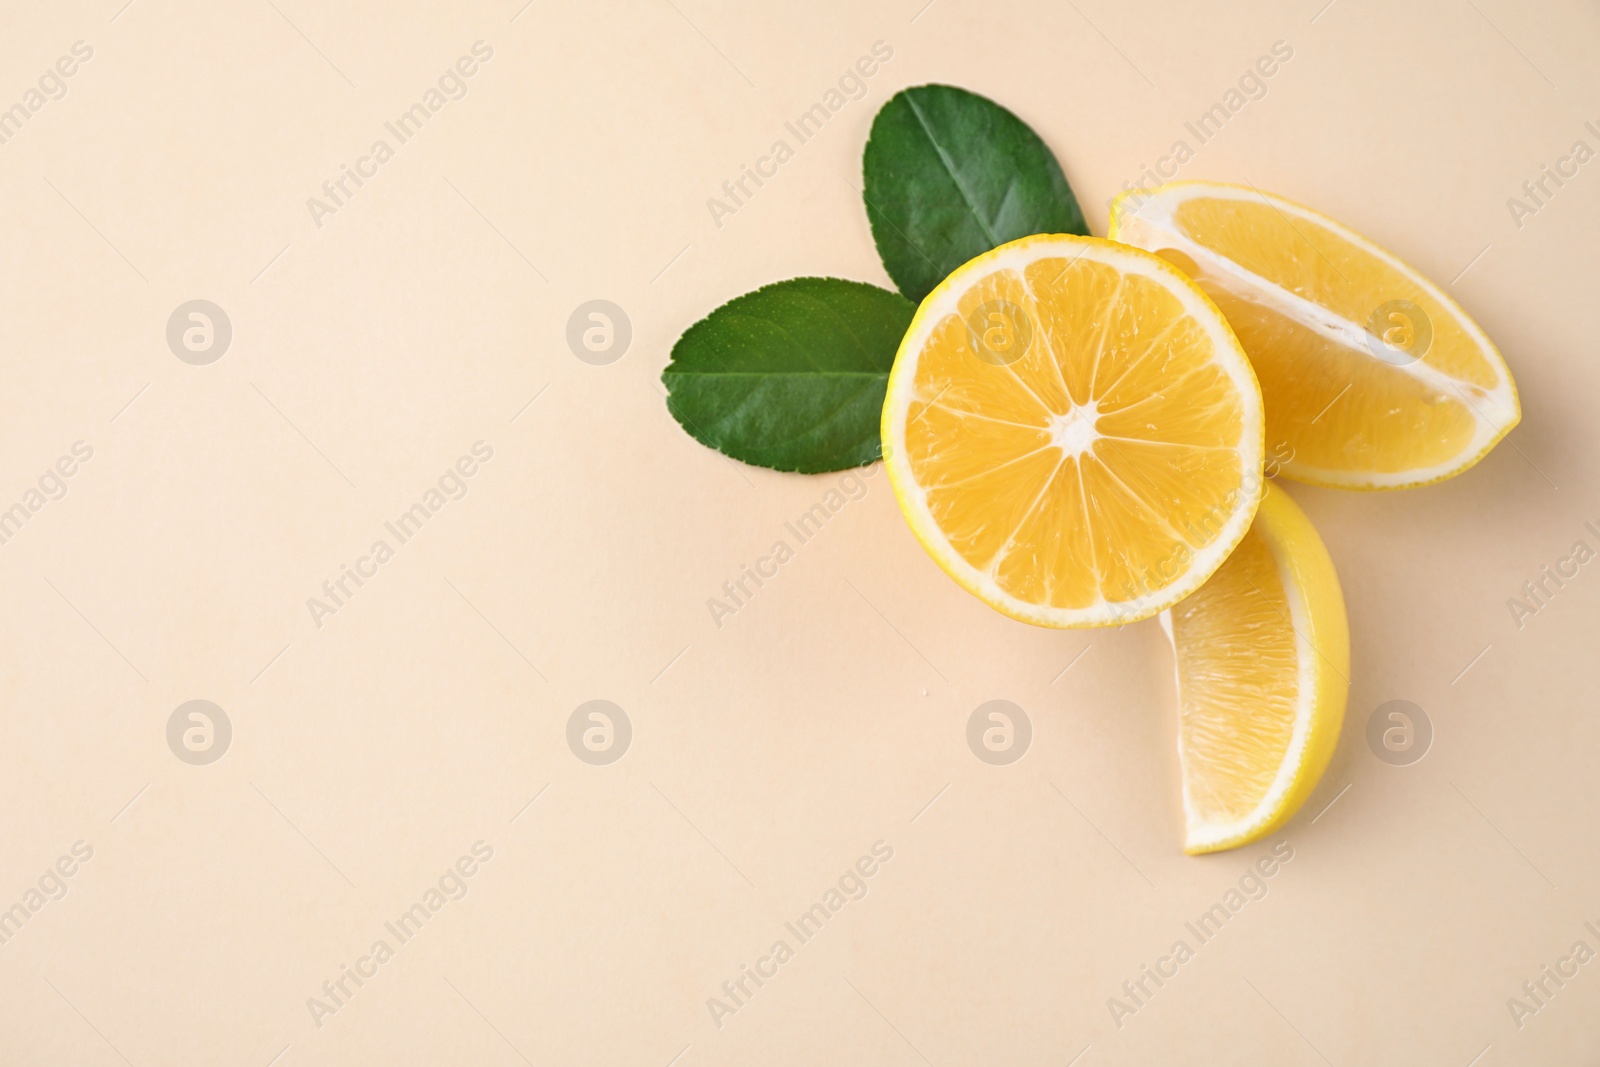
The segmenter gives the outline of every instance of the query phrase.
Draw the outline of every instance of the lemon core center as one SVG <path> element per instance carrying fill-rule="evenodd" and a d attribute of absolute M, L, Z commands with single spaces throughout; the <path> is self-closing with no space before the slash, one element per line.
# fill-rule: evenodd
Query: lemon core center
<path fill-rule="evenodd" d="M 1092 401 L 1085 405 L 1074 404 L 1067 413 L 1054 416 L 1049 427 L 1052 444 L 1060 448 L 1066 456 L 1076 459 L 1089 449 L 1102 435 L 1097 428 L 1098 413 L 1097 404 Z"/>

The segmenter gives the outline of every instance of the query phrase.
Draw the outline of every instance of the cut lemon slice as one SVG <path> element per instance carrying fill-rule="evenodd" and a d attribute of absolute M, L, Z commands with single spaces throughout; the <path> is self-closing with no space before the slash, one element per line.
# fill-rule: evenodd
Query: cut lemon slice
<path fill-rule="evenodd" d="M 1244 353 L 1219 311 L 1185 275 L 1151 254 L 1096 238 L 1041 234 L 1004 245 L 959 267 L 923 301 L 902 343 L 888 383 L 882 426 L 886 466 L 901 509 L 922 545 L 957 583 L 999 611 L 1026 622 L 1055 627 L 1106 626 L 1151 616 L 1197 589 L 1244 536 L 1260 498 L 1264 423 L 1259 389 Z"/>
<path fill-rule="evenodd" d="M 1223 310 L 1254 365 L 1266 403 L 1268 464 L 1297 480 L 1341 488 L 1390 489 L 1426 484 L 1456 475 L 1481 459 L 1521 419 L 1518 398 L 1508 367 L 1482 330 L 1440 289 L 1391 254 L 1340 224 L 1307 208 L 1251 189 L 1211 182 L 1180 182 L 1121 195 L 1112 205 L 1111 238 L 1160 254 L 1188 272 Z"/>
<path fill-rule="evenodd" d="M 1285 823 L 1311 794 L 1337 745 L 1346 701 L 1349 663 L 1348 626 L 1337 576 L 1323 543 L 1302 510 L 1284 491 L 1269 485 L 1252 527 L 1233 554 L 1200 590 L 1161 617 L 1174 646 L 1179 700 L 1179 747 L 1187 828 L 1186 851 L 1192 854 L 1233 848 L 1259 839 Z"/>

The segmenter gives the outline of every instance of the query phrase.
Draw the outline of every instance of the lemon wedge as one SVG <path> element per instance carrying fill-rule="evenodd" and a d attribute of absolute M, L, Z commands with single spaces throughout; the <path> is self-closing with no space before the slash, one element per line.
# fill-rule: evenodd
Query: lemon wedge
<path fill-rule="evenodd" d="M 1305 514 L 1283 490 L 1269 484 L 1252 526 L 1234 553 L 1200 589 L 1161 617 L 1174 646 L 1179 702 L 1179 747 L 1186 821 L 1186 851 L 1192 854 L 1235 848 L 1269 835 L 1295 813 L 1314 790 L 1336 746 L 1346 705 L 1349 665 L 1349 633 L 1340 586 L 1326 548 Z"/>
<path fill-rule="evenodd" d="M 1516 388 L 1505 362 L 1483 331 L 1444 292 L 1398 258 L 1333 220 L 1298 204 L 1248 188 L 1210 182 L 1179 182 L 1120 195 L 1112 207 L 1111 238 L 1157 253 L 1188 273 L 1223 311 L 1252 361 L 1265 401 L 1268 463 L 1293 480 L 1350 489 L 1395 489 L 1427 484 L 1459 474 L 1479 461 L 1521 418 Z"/>

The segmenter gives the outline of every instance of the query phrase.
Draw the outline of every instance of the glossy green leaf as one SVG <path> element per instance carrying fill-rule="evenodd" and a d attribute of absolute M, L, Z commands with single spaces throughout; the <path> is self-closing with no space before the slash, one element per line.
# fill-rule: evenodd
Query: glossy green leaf
<path fill-rule="evenodd" d="M 676 344 L 662 378 L 669 391 L 668 409 L 694 438 L 742 462 L 787 471 L 818 473 L 868 464 L 881 456 L 879 425 L 888 374 L 915 307 L 900 295 L 869 284 L 831 278 L 800 278 L 769 285 L 726 303 L 687 329 Z"/>
<path fill-rule="evenodd" d="M 996 246 L 1036 233 L 1088 233 L 1082 212 L 1053 153 L 1030 127 L 1011 112 L 984 97 L 952 86 L 930 85 L 902 90 L 877 113 L 864 154 L 864 196 L 873 235 L 883 264 L 903 294 L 918 303 L 955 268 Z"/>

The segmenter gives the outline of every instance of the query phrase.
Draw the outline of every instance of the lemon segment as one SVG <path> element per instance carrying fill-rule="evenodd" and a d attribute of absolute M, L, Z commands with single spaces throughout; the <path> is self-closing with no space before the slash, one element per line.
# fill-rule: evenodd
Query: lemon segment
<path fill-rule="evenodd" d="M 1189 273 L 1223 311 L 1253 363 L 1265 400 L 1269 459 L 1289 478 L 1322 485 L 1361 489 L 1393 489 L 1425 484 L 1456 475 L 1481 459 L 1520 419 L 1519 399 L 1508 367 L 1482 330 L 1439 288 L 1388 252 L 1333 220 L 1289 201 L 1251 189 L 1211 182 L 1180 182 L 1122 195 L 1112 206 L 1111 237 L 1165 257 Z"/>
<path fill-rule="evenodd" d="M 1187 277 L 1157 256 L 1101 239 L 1040 234 L 1002 246 L 959 267 L 923 301 L 902 343 L 888 383 L 882 426 L 885 461 L 897 499 L 915 535 L 940 566 L 968 591 L 1011 617 L 1044 626 L 1083 627 L 1121 624 L 1158 613 L 1201 585 L 1245 534 L 1261 494 L 1264 422 L 1259 388 L 1243 351 L 1218 309 Z"/>
<path fill-rule="evenodd" d="M 1268 835 L 1292 817 L 1314 790 L 1337 744 L 1346 702 L 1349 665 L 1348 626 L 1337 576 L 1324 545 L 1304 513 L 1283 490 L 1269 485 L 1250 530 L 1222 567 L 1196 592 L 1161 617 L 1174 647 L 1179 702 L 1178 741 L 1186 822 L 1186 852 L 1196 854 L 1238 847 Z"/>

